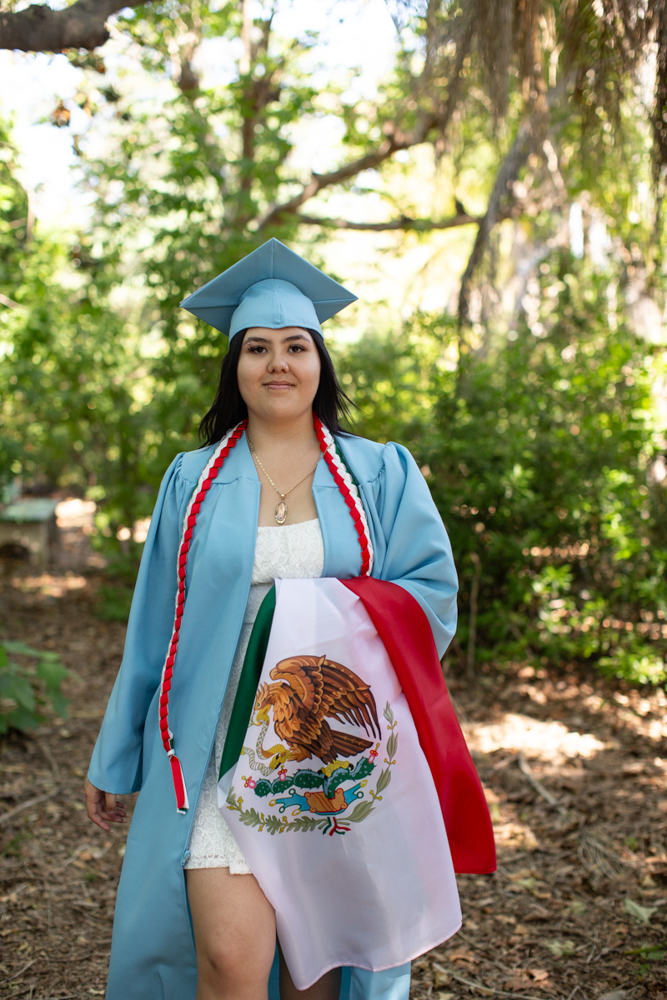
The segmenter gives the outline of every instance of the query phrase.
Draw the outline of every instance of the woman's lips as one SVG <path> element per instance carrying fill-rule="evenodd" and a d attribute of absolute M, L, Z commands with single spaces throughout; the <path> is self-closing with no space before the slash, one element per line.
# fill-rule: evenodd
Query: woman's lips
<path fill-rule="evenodd" d="M 293 383 L 285 382 L 270 382 L 265 384 L 265 386 L 270 389 L 289 389 L 294 387 Z"/>

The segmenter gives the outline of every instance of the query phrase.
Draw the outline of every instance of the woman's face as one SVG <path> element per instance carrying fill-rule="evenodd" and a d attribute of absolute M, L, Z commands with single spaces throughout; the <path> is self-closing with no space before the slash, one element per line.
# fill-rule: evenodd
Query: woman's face
<path fill-rule="evenodd" d="M 246 331 L 238 363 L 237 377 L 240 393 L 248 408 L 249 416 L 255 416 L 265 420 L 290 421 L 310 412 L 320 379 L 320 361 L 318 352 L 310 333 L 299 327 L 285 327 L 280 329 L 252 328 Z"/>

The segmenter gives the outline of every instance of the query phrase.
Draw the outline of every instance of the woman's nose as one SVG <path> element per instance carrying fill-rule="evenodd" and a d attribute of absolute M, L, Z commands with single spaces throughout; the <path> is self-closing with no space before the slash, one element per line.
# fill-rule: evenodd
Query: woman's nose
<path fill-rule="evenodd" d="M 269 359 L 269 363 L 268 365 L 269 371 L 289 371 L 289 365 L 287 355 L 281 352 L 277 352 Z"/>

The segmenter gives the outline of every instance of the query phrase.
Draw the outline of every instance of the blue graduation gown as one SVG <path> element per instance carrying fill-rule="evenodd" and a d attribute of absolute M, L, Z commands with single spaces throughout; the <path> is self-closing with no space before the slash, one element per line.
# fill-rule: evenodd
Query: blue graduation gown
<path fill-rule="evenodd" d="M 188 556 L 186 602 L 170 698 L 170 720 L 192 807 L 186 815 L 177 814 L 170 766 L 158 733 L 158 698 L 161 671 L 171 635 L 175 605 L 177 552 L 185 508 L 213 447 L 178 455 L 163 478 L 145 546 L 132 605 L 123 660 L 92 757 L 88 777 L 94 786 L 120 795 L 140 791 L 130 827 L 116 905 L 107 1000 L 195 1000 L 197 974 L 195 949 L 183 871 L 197 801 L 212 747 L 250 589 L 260 500 L 260 483 L 244 434 L 224 463 L 201 508 Z M 382 445 L 358 437 L 339 437 L 336 442 L 360 489 L 375 553 L 373 576 L 402 585 L 418 600 L 428 617 L 441 656 L 455 632 L 457 580 L 449 540 L 424 479 L 407 449 L 392 443 Z M 324 576 L 347 579 L 360 575 L 360 548 L 351 515 L 324 461 L 319 462 L 314 478 L 313 493 L 324 541 Z M 340 1000 L 408 1000 L 410 964 L 382 973 L 344 969 Z M 271 975 L 271 1000 L 278 1000 L 276 976 Z"/>

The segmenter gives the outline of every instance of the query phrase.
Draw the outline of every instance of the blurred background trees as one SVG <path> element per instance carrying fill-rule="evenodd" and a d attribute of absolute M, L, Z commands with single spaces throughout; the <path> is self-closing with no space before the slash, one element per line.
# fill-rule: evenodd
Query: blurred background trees
<path fill-rule="evenodd" d="M 90 131 L 73 137 L 92 211 L 89 225 L 73 236 L 41 229 L 22 187 L 9 124 L 0 135 L 0 340 L 3 394 L 0 457 L 4 479 L 20 476 L 27 488 L 64 488 L 97 501 L 97 541 L 110 553 L 150 511 L 160 476 L 176 451 L 197 447 L 196 428 L 213 395 L 225 339 L 178 308 L 180 299 L 272 236 L 287 242 L 366 297 L 354 262 L 372 255 L 380 272 L 419 257 L 427 286 L 441 286 L 436 309 L 425 295 L 406 296 L 401 310 L 383 292 L 332 327 L 331 342 L 345 386 L 358 406 L 353 431 L 412 448 L 450 531 L 461 576 L 461 627 L 449 663 L 469 675 L 519 658 L 536 667 L 581 660 L 641 682 L 665 678 L 667 505 L 663 218 L 667 159 L 667 5 L 663 0 L 502 0 L 425 0 L 390 4 L 396 34 L 395 65 L 372 98 L 323 73 L 317 61 L 323 41 L 311 31 L 287 38 L 274 27 L 280 4 L 164 1 L 125 8 L 111 26 L 113 50 L 69 48 L 66 56 L 84 74 L 76 102 L 91 121 Z M 336 135 L 331 162 L 315 171 L 303 151 L 329 133 Z M 74 105 L 61 100 L 53 111 L 53 125 L 69 129 Z M 216 52 L 216 72 L 202 70 L 206 50 Z"/>

